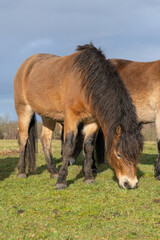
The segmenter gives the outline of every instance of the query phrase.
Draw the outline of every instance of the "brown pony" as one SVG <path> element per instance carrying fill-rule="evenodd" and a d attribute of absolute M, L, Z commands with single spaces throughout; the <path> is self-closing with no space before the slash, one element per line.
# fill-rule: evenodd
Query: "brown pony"
<path fill-rule="evenodd" d="M 74 150 L 76 141 L 77 127 L 81 121 L 84 125 L 84 172 L 85 174 L 84 181 L 89 183 L 94 181 L 91 169 L 92 157 L 92 153 L 94 146 L 94 142 L 98 126 L 100 126 L 105 137 L 107 158 L 110 164 L 115 171 L 120 185 L 124 188 L 133 188 L 137 187 L 136 167 L 137 159 L 143 146 L 142 136 L 138 127 L 136 112 L 129 94 L 115 69 L 105 57 L 101 50 L 94 47 L 92 44 L 77 47 L 77 52 L 65 57 L 60 57 L 49 54 L 38 54 L 30 57 L 22 64 L 16 74 L 14 81 L 14 90 L 15 108 L 18 116 L 19 134 L 20 156 L 18 164 L 18 177 L 26 177 L 25 168 L 25 160 L 29 158 L 29 171 L 35 171 L 35 158 L 33 154 L 35 150 L 34 139 L 35 114 L 36 113 L 42 117 L 44 127 L 42 133 L 42 140 L 44 148 L 47 165 L 52 177 L 57 176 L 57 171 L 50 153 L 51 136 L 55 126 L 56 122 L 64 122 L 63 162 L 59 172 L 56 189 L 64 188 L 67 186 L 66 179 L 68 171 L 68 162 Z"/>
<path fill-rule="evenodd" d="M 111 61 L 116 67 L 126 87 L 131 95 L 134 105 L 135 105 L 138 118 L 138 121 L 143 124 L 151 123 L 155 123 L 157 135 L 158 149 L 159 154 L 156 162 L 155 169 L 155 177 L 160 181 L 160 60 L 151 62 L 138 62 L 120 59 L 112 59 Z"/>
<path fill-rule="evenodd" d="M 125 84 L 126 88 L 128 89 L 134 104 L 136 108 L 136 111 L 138 116 L 138 120 L 140 124 L 155 123 L 157 134 L 157 142 L 158 150 L 159 154 L 155 166 L 155 177 L 160 181 L 160 60 L 151 62 L 138 62 L 121 59 L 110 59 L 111 63 L 115 66 L 121 77 L 121 78 Z M 72 157 L 72 162 L 77 156 L 80 152 L 79 146 L 75 151 L 74 155 Z M 99 138 L 100 148 L 103 147 L 103 141 L 101 133 L 97 135 Z M 103 158 L 103 149 L 102 152 L 98 158 Z M 81 138 L 79 138 L 80 147 L 82 145 Z M 100 149 L 96 152 L 99 154 Z"/>

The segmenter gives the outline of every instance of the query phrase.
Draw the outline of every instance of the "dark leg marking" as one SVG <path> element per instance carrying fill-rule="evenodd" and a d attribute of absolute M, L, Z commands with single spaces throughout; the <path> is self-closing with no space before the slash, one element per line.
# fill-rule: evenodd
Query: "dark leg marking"
<path fill-rule="evenodd" d="M 158 150 L 158 157 L 156 162 L 154 172 L 155 170 L 155 176 L 159 181 L 160 179 L 160 142 L 159 140 L 157 144 Z"/>
<path fill-rule="evenodd" d="M 67 183 L 66 180 L 68 173 L 68 164 L 69 160 L 71 157 L 73 153 L 75 146 L 76 139 L 73 132 L 69 132 L 71 133 L 68 133 L 65 140 L 63 144 L 63 160 L 62 165 L 59 172 L 59 176 L 56 184 L 56 189 L 62 189 L 67 187 Z"/>
<path fill-rule="evenodd" d="M 80 123 L 78 127 L 78 133 L 76 137 L 76 139 L 75 148 L 71 157 L 72 161 L 73 159 L 76 160 L 82 150 L 83 146 L 84 136 L 82 132 L 83 128 L 83 123 Z M 62 127 L 61 142 L 61 157 L 63 154 L 63 141 L 64 143 L 63 138 L 64 130 L 64 126 L 62 123 Z M 68 165 L 75 163 L 74 162 L 70 162 L 69 160 Z M 63 157 L 62 160 L 63 162 Z"/>
<path fill-rule="evenodd" d="M 92 183 L 94 182 L 94 178 L 92 174 L 92 169 L 91 167 L 93 162 L 92 158 L 92 154 L 94 149 L 95 135 L 96 134 L 93 134 L 91 135 L 84 140 L 84 167 L 83 169 L 85 174 L 84 181 L 84 182 L 88 183 Z"/>
<path fill-rule="evenodd" d="M 63 147 L 64 139 L 63 141 L 64 135 L 64 126 L 65 125 L 61 124 L 62 126 L 62 130 L 60 138 L 61 136 L 61 157 L 63 154 Z"/>
<path fill-rule="evenodd" d="M 76 142 L 74 151 L 72 155 L 72 159 L 73 157 L 76 161 L 76 159 L 82 150 L 83 146 L 84 136 L 82 132 L 83 128 L 83 123 L 80 123 L 78 127 L 78 133 L 76 138 Z"/>
<path fill-rule="evenodd" d="M 94 151 L 93 149 L 92 156 L 92 166 L 91 164 L 92 172 L 93 174 L 97 174 L 98 172 L 98 170 L 95 163 Z"/>

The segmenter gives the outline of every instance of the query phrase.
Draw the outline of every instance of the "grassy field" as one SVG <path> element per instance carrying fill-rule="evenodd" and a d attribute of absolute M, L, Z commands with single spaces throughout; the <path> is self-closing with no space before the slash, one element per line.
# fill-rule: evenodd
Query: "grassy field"
<path fill-rule="evenodd" d="M 55 189 L 56 179 L 50 179 L 48 171 L 47 172 L 41 145 L 39 145 L 39 152 L 37 155 L 37 174 L 30 176 L 26 179 L 17 179 L 18 146 L 16 141 L 0 141 L 0 142 L 0 240 L 6 239 L 8 240 L 17 239 L 65 239 L 92 240 L 110 239 L 108 240 L 134 239 L 145 240 L 160 239 L 160 182 L 154 178 L 154 166 L 157 155 L 156 143 L 145 143 L 143 152 L 140 157 L 140 161 L 137 173 L 139 181 L 139 188 L 132 190 L 123 190 L 118 187 L 117 181 L 113 172 L 108 165 L 99 167 L 99 171 L 94 184 L 88 185 L 83 182 L 82 165 L 81 167 L 82 156 L 80 156 L 76 164 L 72 166 L 69 166 L 68 185 L 67 189 L 56 191 Z M 60 158 L 60 141 L 54 141 L 53 147 L 54 157 L 59 169 L 61 163 Z"/>

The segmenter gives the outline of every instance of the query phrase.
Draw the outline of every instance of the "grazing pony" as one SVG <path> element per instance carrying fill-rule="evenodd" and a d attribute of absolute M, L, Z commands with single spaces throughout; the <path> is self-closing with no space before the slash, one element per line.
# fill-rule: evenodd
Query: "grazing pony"
<path fill-rule="evenodd" d="M 143 141 L 138 125 L 136 113 L 129 94 L 124 85 L 119 75 L 108 59 L 107 61 L 100 49 L 95 48 L 93 44 L 88 44 L 83 46 L 79 46 L 76 52 L 71 55 L 62 57 L 49 54 L 37 54 L 32 56 L 22 63 L 16 74 L 14 81 L 14 90 L 15 108 L 18 116 L 19 134 L 20 156 L 18 164 L 18 177 L 26 177 L 25 168 L 25 160 L 29 159 L 29 171 L 35 171 L 35 157 L 32 155 L 35 150 L 34 139 L 35 113 L 39 114 L 42 118 L 43 123 L 42 140 L 44 150 L 48 168 L 52 177 L 57 176 L 57 171 L 50 152 L 51 136 L 55 126 L 56 122 L 64 122 L 63 162 L 59 172 L 56 189 L 59 189 L 67 187 L 68 162 L 74 150 L 76 141 L 77 127 L 81 121 L 84 125 L 83 131 L 84 137 L 84 181 L 90 183 L 94 181 L 91 168 L 92 158 L 92 152 L 94 148 L 94 143 L 98 127 L 100 126 L 104 135 L 106 146 L 106 156 L 118 179 L 120 186 L 124 188 L 133 188 L 137 187 L 138 181 L 136 175 L 136 165 L 138 157 L 142 149 Z M 26 152 L 31 151 L 31 153 Z"/>
<path fill-rule="evenodd" d="M 138 117 L 139 124 L 155 123 L 157 135 L 158 157 L 155 166 L 155 177 L 160 181 L 160 60 L 151 62 L 137 62 L 128 60 L 120 59 L 110 59 L 111 63 L 115 66 L 120 75 L 121 78 L 129 92 L 135 106 Z M 97 152 L 99 154 L 100 149 L 102 152 L 98 158 L 103 160 L 103 150 L 101 147 L 103 147 L 103 138 L 101 130 L 98 135 L 98 140 L 100 147 Z M 77 156 L 80 152 L 82 148 L 82 139 L 79 132 L 79 146 L 75 149 L 75 153 L 72 157 L 72 162 Z"/>
<path fill-rule="evenodd" d="M 128 89 L 134 104 L 135 105 L 138 118 L 138 121 L 143 124 L 151 123 L 155 123 L 157 135 L 158 156 L 155 167 L 155 177 L 160 181 L 160 60 L 155 61 L 151 62 L 138 62 L 120 59 L 111 59 L 111 61 L 114 65 L 118 71 L 127 89 Z"/>

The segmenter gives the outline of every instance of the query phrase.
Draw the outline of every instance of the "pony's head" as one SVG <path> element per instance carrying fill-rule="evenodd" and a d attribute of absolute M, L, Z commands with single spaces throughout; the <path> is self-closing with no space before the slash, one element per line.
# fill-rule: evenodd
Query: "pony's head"
<path fill-rule="evenodd" d="M 113 138 L 112 146 L 111 147 L 111 152 L 110 150 L 108 154 L 107 152 L 107 158 L 110 165 L 114 171 L 117 177 L 119 184 L 120 187 L 130 189 L 139 187 L 138 186 L 138 182 L 136 174 L 136 166 L 138 162 L 138 157 L 140 153 L 140 150 L 138 150 L 142 148 L 137 148 L 137 151 L 134 151 L 134 153 L 135 154 L 129 154 L 133 151 L 129 152 L 128 146 L 127 146 L 125 151 L 124 147 L 124 137 L 123 135 L 120 127 L 118 127 L 115 135 Z M 127 149 L 128 152 L 126 152 Z M 135 146 L 134 144 L 133 147 Z"/>

